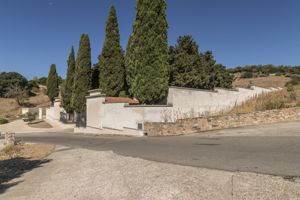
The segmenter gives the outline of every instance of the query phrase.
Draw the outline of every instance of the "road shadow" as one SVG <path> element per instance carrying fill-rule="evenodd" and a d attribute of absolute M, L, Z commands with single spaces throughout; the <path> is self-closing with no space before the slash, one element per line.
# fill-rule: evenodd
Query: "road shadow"
<path fill-rule="evenodd" d="M 6 190 L 21 183 L 22 181 L 15 182 L 11 183 L 8 183 L 12 180 L 16 178 L 19 178 L 21 175 L 34 169 L 42 166 L 43 164 L 48 163 L 52 161 L 51 159 L 33 160 L 21 157 L 18 157 L 14 158 L 0 161 L 0 194 L 4 193 Z"/>

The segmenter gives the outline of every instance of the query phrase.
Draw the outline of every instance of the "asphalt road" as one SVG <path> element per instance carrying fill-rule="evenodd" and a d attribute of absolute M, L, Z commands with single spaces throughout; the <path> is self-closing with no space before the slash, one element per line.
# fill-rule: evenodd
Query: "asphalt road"
<path fill-rule="evenodd" d="M 77 135 L 65 133 L 46 133 L 18 134 L 18 137 L 25 141 L 47 143 L 66 146 L 73 148 L 82 148 L 100 151 L 112 151 L 121 155 L 141 158 L 156 161 L 205 168 L 232 171 L 254 172 L 288 177 L 293 176 L 300 177 L 300 122 L 291 122 L 244 128 L 229 129 L 221 131 L 217 131 L 206 133 L 183 136 L 156 138 L 147 137 L 141 138 L 135 138 L 115 136 L 91 136 Z"/>

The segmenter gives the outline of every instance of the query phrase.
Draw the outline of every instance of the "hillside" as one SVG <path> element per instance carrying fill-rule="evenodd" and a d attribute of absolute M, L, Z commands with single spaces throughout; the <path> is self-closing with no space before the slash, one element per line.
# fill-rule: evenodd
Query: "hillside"
<path fill-rule="evenodd" d="M 21 109 L 22 107 L 18 105 L 15 99 L 7 98 L 0 98 L 0 118 L 15 119 L 21 114 Z M 37 94 L 37 96 L 31 97 L 30 97 L 28 101 L 28 105 L 24 106 L 25 107 L 48 107 L 50 106 L 50 102 L 49 97 L 43 94 Z"/>
<path fill-rule="evenodd" d="M 233 84 L 234 87 L 249 87 L 250 85 L 262 87 L 285 87 L 286 83 L 290 81 L 292 79 L 287 77 L 281 76 L 270 76 L 268 77 L 249 78 L 243 78 L 245 79 L 240 78 L 236 79 Z"/>

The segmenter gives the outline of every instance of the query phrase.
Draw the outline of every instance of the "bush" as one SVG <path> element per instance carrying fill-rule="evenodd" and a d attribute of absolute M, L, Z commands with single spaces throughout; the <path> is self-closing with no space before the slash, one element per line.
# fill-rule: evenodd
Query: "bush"
<path fill-rule="evenodd" d="M 241 78 L 246 78 L 244 79 L 249 78 L 253 78 L 254 76 L 252 72 L 244 72 L 241 76 Z"/>
<path fill-rule="evenodd" d="M 294 88 L 292 84 L 290 83 L 288 84 L 287 84 L 286 88 L 287 86 L 287 91 L 290 92 L 294 92 Z"/>
<path fill-rule="evenodd" d="M 33 112 L 27 112 L 26 114 L 22 115 L 22 119 L 23 118 L 27 120 L 30 122 L 35 120 L 37 115 L 37 113 Z"/>
<path fill-rule="evenodd" d="M 2 118 L 0 118 L 0 126 L 2 124 L 6 124 L 10 122 L 6 119 Z"/>
<path fill-rule="evenodd" d="M 293 86 L 298 85 L 300 84 L 300 77 L 292 77 L 292 80 L 287 83 L 286 86 L 291 85 Z"/>

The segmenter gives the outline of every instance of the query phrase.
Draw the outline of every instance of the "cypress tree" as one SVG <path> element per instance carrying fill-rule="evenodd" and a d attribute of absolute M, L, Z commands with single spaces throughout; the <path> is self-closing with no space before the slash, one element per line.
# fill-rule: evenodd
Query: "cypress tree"
<path fill-rule="evenodd" d="M 52 103 L 53 103 L 55 98 L 58 97 L 59 93 L 59 80 L 58 75 L 56 71 L 56 66 L 57 65 L 53 64 L 50 66 L 50 70 L 48 75 L 47 84 L 47 94 Z"/>
<path fill-rule="evenodd" d="M 106 36 L 103 47 L 102 53 L 99 57 L 100 75 L 100 86 L 103 92 L 104 93 L 109 96 L 119 96 L 120 92 L 124 90 L 125 78 L 125 66 L 123 53 L 122 48 L 120 44 L 120 37 L 116 10 L 114 6 L 112 6 L 107 20 L 106 27 Z"/>
<path fill-rule="evenodd" d="M 91 82 L 92 86 L 92 89 L 99 89 L 99 81 L 100 83 L 99 79 L 100 75 L 99 67 L 99 63 L 96 64 L 95 63 L 92 69 L 92 79 L 91 77 L 92 84 Z"/>
<path fill-rule="evenodd" d="M 72 100 L 72 105 L 74 109 L 77 113 L 85 112 L 86 108 L 86 98 L 85 98 L 88 94 L 88 90 L 92 89 L 91 88 L 91 53 L 90 42 L 89 38 L 87 34 L 82 34 L 76 60 L 75 65 L 74 88 Z"/>
<path fill-rule="evenodd" d="M 131 95 L 140 100 L 140 102 L 149 104 L 158 103 L 166 96 L 168 87 L 168 40 L 167 33 L 168 25 L 166 17 L 166 0 L 137 0 L 137 12 L 132 34 L 127 47 L 128 53 L 126 54 L 127 58 L 126 64 L 127 76 L 128 76 L 127 81 L 130 88 Z"/>
<path fill-rule="evenodd" d="M 74 110 L 71 103 L 73 92 L 74 81 L 75 65 L 75 54 L 73 46 L 72 46 L 70 54 L 67 62 L 68 64 L 67 75 L 66 79 L 65 88 L 63 99 L 63 106 L 67 113 L 72 113 Z"/>

